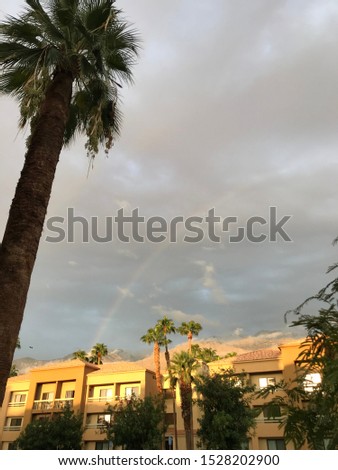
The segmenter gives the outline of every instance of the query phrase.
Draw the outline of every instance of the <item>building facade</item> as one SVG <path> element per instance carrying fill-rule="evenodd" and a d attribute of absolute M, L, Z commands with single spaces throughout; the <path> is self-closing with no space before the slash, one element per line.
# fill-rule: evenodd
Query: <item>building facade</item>
<path fill-rule="evenodd" d="M 83 414 L 84 423 L 83 450 L 97 450 L 108 449 L 109 445 L 102 430 L 102 422 L 109 419 L 106 408 L 109 404 L 114 405 L 117 401 L 134 395 L 141 398 L 157 393 L 155 373 L 147 369 L 141 369 L 134 363 L 108 363 L 98 366 L 77 359 L 33 369 L 28 374 L 12 377 L 8 381 L 5 398 L 0 413 L 0 450 L 8 450 L 27 424 L 37 419 L 41 419 L 62 411 L 66 403 L 70 405 L 74 411 Z M 208 364 L 210 374 L 232 367 L 236 373 L 245 373 L 250 383 L 260 389 L 283 380 L 292 381 L 298 373 L 297 359 L 300 341 L 281 345 L 277 348 L 260 350 L 242 354 L 225 360 L 221 360 Z M 270 450 L 293 449 L 292 445 L 285 445 L 283 431 L 280 427 L 280 416 L 277 409 L 276 416 L 266 416 L 263 410 L 257 418 L 256 426 L 248 438 L 248 449 L 257 450 Z M 166 419 L 167 429 L 164 445 L 166 449 L 185 449 L 185 433 L 181 414 L 179 390 L 173 391 L 169 389 L 169 381 L 164 379 L 163 383 L 166 402 Z M 194 447 L 198 448 L 197 428 L 200 410 L 194 405 L 193 412 L 193 437 Z M 256 399 L 251 406 L 261 407 L 266 400 Z"/>

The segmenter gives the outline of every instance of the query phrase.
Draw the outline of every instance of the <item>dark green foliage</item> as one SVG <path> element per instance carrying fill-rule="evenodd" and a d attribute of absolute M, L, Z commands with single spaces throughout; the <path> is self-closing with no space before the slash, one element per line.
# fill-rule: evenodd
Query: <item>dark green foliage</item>
<path fill-rule="evenodd" d="M 10 372 L 9 377 L 13 377 L 17 376 L 19 372 L 15 364 L 12 364 Z"/>
<path fill-rule="evenodd" d="M 264 397 L 271 397 L 271 392 L 274 392 L 274 396 L 270 403 L 279 403 L 283 412 L 283 417 L 281 425 L 284 429 L 284 435 L 286 442 L 292 442 L 297 450 L 306 444 L 312 449 L 338 449 L 338 312 L 337 308 L 338 278 L 335 278 L 315 295 L 307 299 L 293 311 L 299 318 L 291 323 L 291 327 L 304 327 L 306 334 L 306 340 L 302 343 L 297 361 L 298 371 L 297 379 L 292 384 L 283 382 L 258 393 Z M 304 378 L 311 373 L 321 373 L 321 382 L 308 391 L 304 385 Z M 316 315 L 301 314 L 303 308 L 311 301 L 319 302 L 322 306 Z M 328 273 L 336 269 L 338 265 L 335 264 L 328 269 Z"/>
<path fill-rule="evenodd" d="M 215 349 L 211 348 L 202 347 L 202 348 L 197 344 L 193 344 L 191 348 L 191 352 L 194 357 L 206 363 L 212 362 L 220 359 L 220 357 L 217 353 Z"/>
<path fill-rule="evenodd" d="M 80 414 L 76 414 L 67 406 L 63 412 L 55 414 L 51 419 L 42 419 L 33 421 L 27 425 L 14 444 L 17 449 L 24 450 L 81 450 L 83 430 L 82 423 L 83 418 Z"/>
<path fill-rule="evenodd" d="M 202 416 L 199 420 L 200 428 L 197 432 L 200 441 L 200 445 L 207 449 L 220 450 L 227 450 L 242 449 L 247 440 L 249 429 L 254 427 L 255 421 L 256 411 L 249 407 L 250 399 L 250 395 L 253 391 L 252 387 L 245 384 L 243 380 L 236 376 L 230 371 L 224 371 L 224 372 L 200 378 L 196 384 L 197 391 L 202 395 L 197 401 L 198 405 L 202 412 Z"/>
<path fill-rule="evenodd" d="M 122 401 L 113 407 L 109 406 L 107 412 L 111 414 L 111 423 L 103 423 L 105 431 L 107 435 L 107 440 L 111 441 L 114 449 L 119 448 L 126 450 L 157 450 L 161 449 L 163 437 L 165 430 L 164 424 L 165 414 L 164 403 L 161 397 L 155 396 L 148 396 L 143 399 L 132 396 L 130 399 Z"/>
<path fill-rule="evenodd" d="M 308 373 L 317 372 L 321 373 L 321 381 L 308 396 L 303 411 L 288 410 L 285 431 L 288 439 L 292 439 L 299 445 L 302 440 L 299 429 L 301 427 L 303 440 L 307 439 L 310 449 L 338 449 L 338 312 L 337 308 L 338 302 L 338 278 L 335 278 L 330 282 L 315 295 L 309 298 L 294 311 L 300 317 L 291 323 L 292 328 L 301 326 L 305 328 L 307 337 L 302 346 L 298 360 L 303 372 L 303 376 Z M 317 315 L 300 314 L 303 308 L 309 301 L 317 301 L 322 305 Z M 337 268 L 338 264 L 334 264 L 328 268 L 328 274 Z M 298 442 L 293 437 L 298 434 Z"/>

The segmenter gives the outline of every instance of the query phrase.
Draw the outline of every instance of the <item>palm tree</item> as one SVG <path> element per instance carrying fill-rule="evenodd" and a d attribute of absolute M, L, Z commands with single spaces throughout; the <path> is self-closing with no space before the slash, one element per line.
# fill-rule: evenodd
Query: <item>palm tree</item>
<path fill-rule="evenodd" d="M 164 336 L 162 331 L 157 325 L 153 328 L 148 329 L 146 334 L 141 337 L 141 341 L 148 344 L 153 344 L 153 350 L 155 370 L 156 380 L 157 389 L 159 394 L 162 393 L 162 384 L 160 360 L 160 346 L 164 346 Z"/>
<path fill-rule="evenodd" d="M 191 348 L 191 352 L 194 357 L 199 360 L 205 363 L 207 363 L 215 361 L 220 359 L 220 356 L 218 355 L 216 350 L 212 348 L 202 348 L 197 344 L 193 344 Z"/>
<path fill-rule="evenodd" d="M 119 131 L 121 119 L 118 88 L 121 82 L 132 83 L 132 67 L 137 56 L 139 44 L 138 36 L 121 17 L 121 11 L 114 6 L 115 0 L 46 0 L 44 8 L 38 0 L 26 0 L 26 10 L 18 17 L 9 16 L 0 25 L 0 62 L 2 69 L 0 80 L 0 93 L 12 95 L 19 100 L 22 127 L 30 123 L 31 134 L 28 139 L 24 165 L 10 210 L 0 252 L 0 402 L 1 406 L 27 299 L 27 295 L 51 192 L 56 168 L 63 145 L 69 143 L 77 133 L 84 133 L 87 138 L 86 148 L 91 159 L 99 151 L 99 145 L 104 144 L 107 153 Z"/>
<path fill-rule="evenodd" d="M 74 352 L 73 353 L 73 359 L 78 359 L 89 362 L 89 359 L 86 352 L 87 351 L 81 350 L 80 349 Z"/>
<path fill-rule="evenodd" d="M 181 326 L 177 329 L 181 335 L 186 335 L 188 339 L 188 346 L 190 352 L 191 350 L 192 344 L 192 340 L 193 336 L 198 336 L 199 332 L 202 330 L 202 326 L 199 323 L 192 321 L 187 322 L 182 322 Z"/>
<path fill-rule="evenodd" d="M 96 343 L 93 347 L 91 351 L 91 355 L 89 359 L 89 362 L 97 364 L 97 365 L 102 364 L 102 357 L 106 356 L 108 354 L 108 350 L 106 345 L 102 343 Z"/>
<path fill-rule="evenodd" d="M 167 338 L 167 334 L 176 333 L 177 329 L 174 324 L 173 320 L 169 319 L 169 318 L 165 316 L 157 322 L 158 328 L 162 331 L 164 339 L 165 352 L 165 356 L 168 373 L 169 373 L 170 387 L 172 394 L 173 413 L 174 419 L 174 427 L 175 445 L 175 449 L 178 450 L 178 441 L 177 424 L 176 407 L 176 403 L 175 382 L 171 375 L 170 360 L 170 355 L 169 351 L 168 346 L 172 341 Z"/>
<path fill-rule="evenodd" d="M 167 338 L 167 335 L 174 333 L 176 333 L 176 328 L 173 321 L 167 317 L 165 315 L 162 319 L 158 320 L 156 326 L 162 331 L 163 335 L 163 341 L 165 348 L 165 356 L 167 368 L 169 371 L 170 365 L 170 354 L 168 348 L 168 344 L 170 344 L 171 340 Z"/>
<path fill-rule="evenodd" d="M 172 359 L 170 369 L 171 367 L 171 376 L 178 382 L 181 398 L 181 408 L 184 425 L 186 441 L 186 446 L 187 450 L 193 450 L 193 420 L 192 397 L 192 391 L 193 373 L 199 365 L 196 360 L 188 351 L 182 351 L 178 353 L 175 353 Z"/>

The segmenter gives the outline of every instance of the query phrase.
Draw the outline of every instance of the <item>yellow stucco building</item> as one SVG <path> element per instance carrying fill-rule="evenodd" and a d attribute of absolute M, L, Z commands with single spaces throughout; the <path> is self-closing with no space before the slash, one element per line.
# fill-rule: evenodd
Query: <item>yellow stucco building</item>
<path fill-rule="evenodd" d="M 127 398 L 133 394 L 142 398 L 148 395 L 156 394 L 155 372 L 141 368 L 135 364 L 106 363 L 100 366 L 88 363 L 77 359 L 33 369 L 27 374 L 8 379 L 5 398 L 0 413 L 0 450 L 11 449 L 11 444 L 19 435 L 26 425 L 32 421 L 61 411 L 66 403 L 70 404 L 74 410 L 82 413 L 84 421 L 83 450 L 108 449 L 109 445 L 102 430 L 102 420 L 106 419 L 107 404 L 113 404 L 122 398 Z M 208 365 L 210 374 L 232 366 L 237 373 L 246 373 L 250 383 L 262 388 L 283 379 L 287 381 L 295 379 L 298 367 L 296 359 L 299 353 L 299 341 L 291 343 L 283 344 L 277 348 L 255 351 L 239 355 L 229 359 L 216 361 Z M 266 417 L 263 412 L 257 419 L 257 426 L 248 438 L 248 449 L 284 449 L 283 431 L 279 426 L 278 415 L 273 419 Z M 175 407 L 172 398 L 172 391 L 168 389 L 170 382 L 163 380 L 164 392 L 166 399 L 166 422 L 168 426 L 164 445 L 166 449 L 176 448 L 174 426 L 174 412 L 176 407 L 178 449 L 185 450 L 185 435 L 181 413 L 179 391 L 176 392 Z M 193 420 L 194 436 L 194 444 L 196 449 L 198 440 L 196 433 L 198 426 L 199 410 L 194 406 Z M 255 406 L 261 406 L 264 400 L 258 399 L 251 404 Z M 290 444 L 287 449 L 293 449 Z"/>

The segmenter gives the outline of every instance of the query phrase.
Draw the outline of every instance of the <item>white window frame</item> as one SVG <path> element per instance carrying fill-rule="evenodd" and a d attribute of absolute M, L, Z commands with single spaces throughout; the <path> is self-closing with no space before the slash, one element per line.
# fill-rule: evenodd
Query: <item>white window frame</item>
<path fill-rule="evenodd" d="M 267 388 L 267 387 L 272 385 L 276 385 L 276 379 L 273 377 L 259 377 L 258 382 L 259 380 L 259 388 L 262 389 Z"/>
<path fill-rule="evenodd" d="M 303 387 L 306 392 L 313 392 L 316 387 L 321 383 L 321 377 L 320 373 L 316 372 L 312 373 L 309 373 L 305 375 L 303 383 Z"/>
<path fill-rule="evenodd" d="M 140 387 L 138 386 L 130 386 L 125 388 L 125 396 L 127 399 L 131 399 L 132 396 L 139 397 L 140 391 Z"/>
<path fill-rule="evenodd" d="M 101 400 L 103 398 L 106 399 L 112 399 L 113 397 L 113 388 L 101 388 L 99 392 L 99 396 Z"/>

